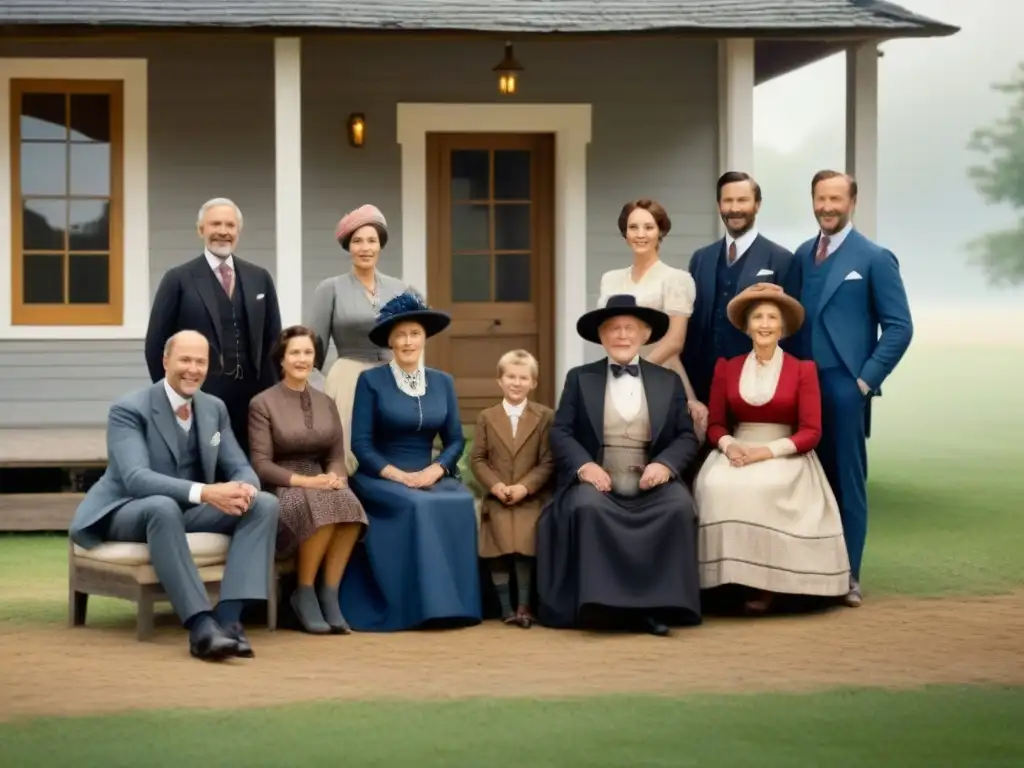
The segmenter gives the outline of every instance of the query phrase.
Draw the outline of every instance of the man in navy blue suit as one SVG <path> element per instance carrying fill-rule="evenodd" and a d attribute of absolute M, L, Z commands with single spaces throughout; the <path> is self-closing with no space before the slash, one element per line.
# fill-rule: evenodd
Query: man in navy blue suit
<path fill-rule="evenodd" d="M 807 319 L 792 343 L 797 355 L 817 363 L 822 397 L 822 437 L 817 452 L 839 503 L 851 568 L 851 586 L 845 603 L 854 607 L 861 605 L 860 570 L 867 529 L 867 463 L 866 440 L 870 433 L 870 402 L 908 349 L 913 331 L 908 299 L 895 255 L 854 229 L 851 220 L 857 201 L 857 183 L 850 175 L 825 169 L 812 177 L 813 212 L 819 224 L 820 233 L 797 248 L 795 256 L 803 272 L 801 296 Z"/>
<path fill-rule="evenodd" d="M 727 232 L 723 238 L 697 250 L 692 257 L 688 268 L 696 284 L 696 296 L 693 314 L 688 323 L 682 361 L 698 400 L 707 405 L 716 360 L 750 353 L 752 341 L 732 325 L 726 315 L 726 306 L 739 292 L 753 284 L 763 282 L 778 284 L 798 300 L 801 278 L 790 251 L 760 235 L 756 227 L 756 218 L 762 199 L 761 187 L 748 173 L 730 170 L 717 181 L 717 202 Z"/>

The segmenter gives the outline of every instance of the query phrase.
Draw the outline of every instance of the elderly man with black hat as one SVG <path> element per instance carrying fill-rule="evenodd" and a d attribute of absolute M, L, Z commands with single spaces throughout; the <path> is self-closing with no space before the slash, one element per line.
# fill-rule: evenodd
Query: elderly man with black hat
<path fill-rule="evenodd" d="M 582 315 L 576 326 L 581 338 L 602 345 L 608 357 L 569 371 L 549 437 L 558 469 L 557 492 L 538 523 L 537 544 L 538 619 L 551 627 L 581 626 L 610 618 L 615 626 L 630 626 L 661 636 L 669 634 L 669 625 L 701 623 L 694 501 L 680 477 L 696 455 L 698 445 L 681 381 L 673 371 L 638 358 L 641 346 L 660 340 L 670 326 L 666 313 L 637 305 L 632 295 L 615 295 L 601 308 Z"/>

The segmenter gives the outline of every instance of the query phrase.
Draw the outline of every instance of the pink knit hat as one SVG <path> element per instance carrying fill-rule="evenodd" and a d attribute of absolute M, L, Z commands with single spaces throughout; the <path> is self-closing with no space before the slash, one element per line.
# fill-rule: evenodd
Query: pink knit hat
<path fill-rule="evenodd" d="M 360 228 L 369 225 L 373 225 L 377 229 L 382 249 L 386 244 L 388 236 L 386 219 L 380 210 L 375 205 L 366 204 L 348 213 L 338 222 L 335 232 L 335 237 L 343 249 L 348 250 L 352 235 Z"/>

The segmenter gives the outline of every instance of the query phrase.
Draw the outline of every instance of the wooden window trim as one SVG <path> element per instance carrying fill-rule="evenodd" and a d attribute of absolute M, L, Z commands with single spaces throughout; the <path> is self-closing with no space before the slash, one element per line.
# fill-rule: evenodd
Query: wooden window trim
<path fill-rule="evenodd" d="M 124 83 L 120 80 L 11 79 L 10 84 L 11 249 L 11 325 L 46 326 L 122 326 L 124 317 L 124 224 L 123 220 L 124 184 Z M 20 117 L 22 96 L 26 93 L 103 94 L 110 96 L 110 154 L 111 158 L 109 263 L 109 304 L 28 304 L 24 303 L 22 231 L 21 150 Z"/>

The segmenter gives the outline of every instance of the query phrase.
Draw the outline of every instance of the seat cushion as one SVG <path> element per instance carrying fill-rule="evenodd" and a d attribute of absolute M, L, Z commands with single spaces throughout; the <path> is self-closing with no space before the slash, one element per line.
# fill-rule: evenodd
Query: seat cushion
<path fill-rule="evenodd" d="M 76 544 L 73 550 L 76 559 L 93 560 L 113 565 L 130 566 L 139 566 L 151 564 L 148 545 L 144 543 L 118 542 L 106 542 L 90 549 L 86 549 Z M 231 539 L 228 535 L 210 533 L 187 533 L 186 538 L 195 564 L 199 567 L 224 564 Z"/>

